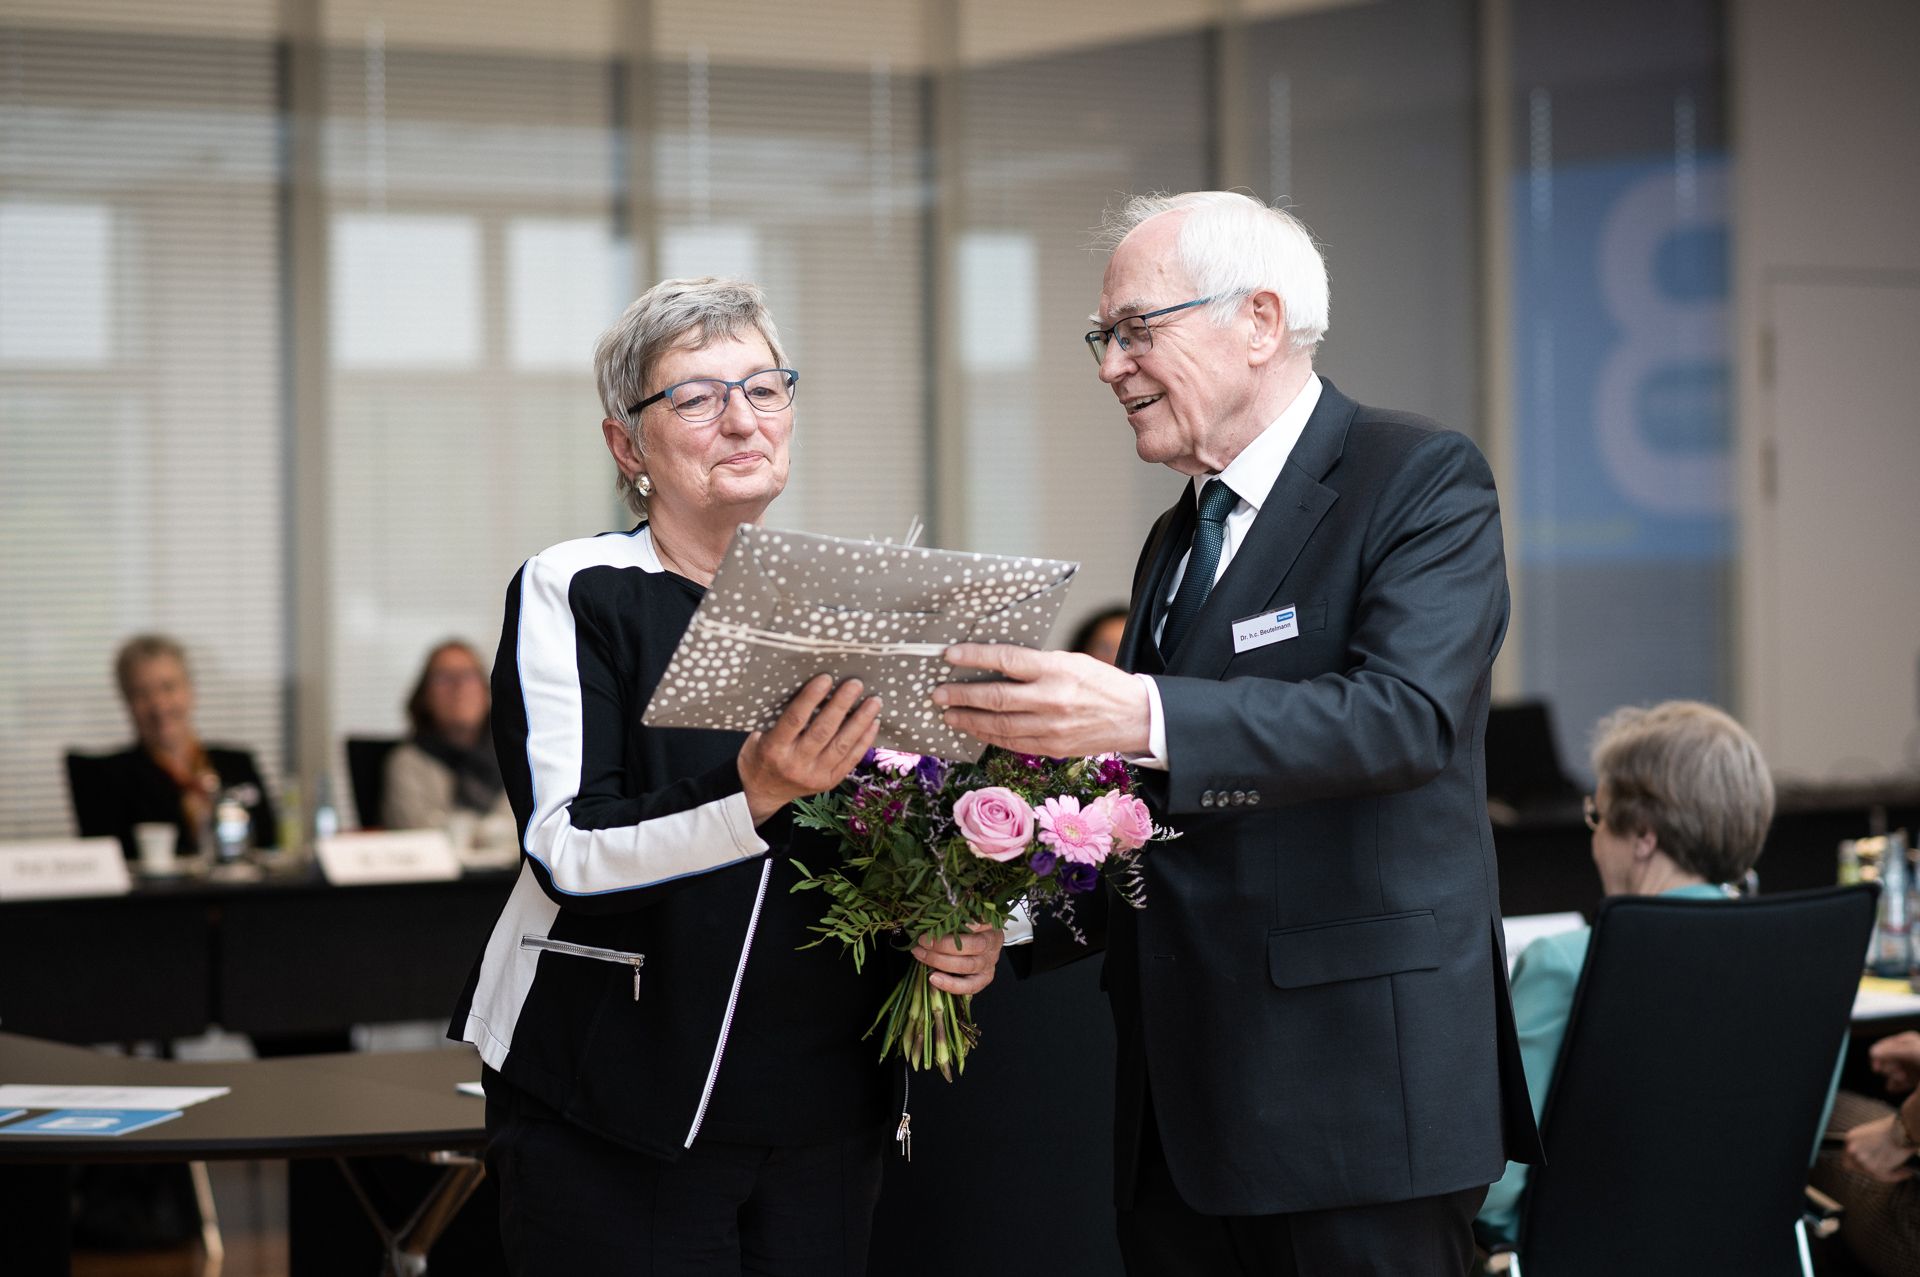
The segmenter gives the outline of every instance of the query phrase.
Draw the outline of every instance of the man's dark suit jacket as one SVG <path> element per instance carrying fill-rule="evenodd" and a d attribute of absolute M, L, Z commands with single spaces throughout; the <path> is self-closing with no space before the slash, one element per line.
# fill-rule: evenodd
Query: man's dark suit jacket
<path fill-rule="evenodd" d="M 1328 384 L 1251 529 L 1164 671 L 1151 635 L 1173 570 L 1189 546 L 1195 519 L 1191 489 L 1157 521 L 1139 563 L 1120 665 L 1158 676 L 1170 770 L 1141 772 L 1148 803 L 1183 836 L 1149 850 L 1146 909 L 1113 908 L 1105 969 L 1119 1034 L 1116 1168 L 1120 1205 L 1130 1205 L 1148 1082 L 1170 1172 L 1186 1203 L 1203 1214 L 1259 1215 L 1392 1202 L 1489 1184 L 1511 1159 L 1537 1161 L 1539 1146 L 1512 1031 L 1482 754 L 1492 665 L 1505 633 L 1509 603 L 1497 500 L 1489 467 L 1470 440 L 1416 416 L 1362 407 Z M 1299 636 L 1234 654 L 1232 622 L 1293 606 Z"/>

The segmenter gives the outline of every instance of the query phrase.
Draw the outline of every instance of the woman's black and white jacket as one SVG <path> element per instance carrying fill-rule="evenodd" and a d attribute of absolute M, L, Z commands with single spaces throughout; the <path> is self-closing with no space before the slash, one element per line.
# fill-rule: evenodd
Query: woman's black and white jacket
<path fill-rule="evenodd" d="M 493 728 L 503 776 L 521 832 L 522 870 L 456 1010 L 449 1035 L 475 1044 L 488 1066 L 568 1120 L 631 1147 L 670 1157 L 694 1143 L 720 1070 L 773 866 L 764 832 L 781 842 L 785 826 L 755 830 L 737 769 L 739 733 L 649 730 L 638 720 L 701 596 L 693 584 L 663 571 L 645 525 L 634 531 L 565 542 L 529 559 L 511 583 L 494 681 Z"/>

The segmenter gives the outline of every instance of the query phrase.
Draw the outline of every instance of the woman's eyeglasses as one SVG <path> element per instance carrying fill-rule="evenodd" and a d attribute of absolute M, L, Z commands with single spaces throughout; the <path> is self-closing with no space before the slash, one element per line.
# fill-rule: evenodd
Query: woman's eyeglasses
<path fill-rule="evenodd" d="M 666 400 L 676 415 L 695 425 L 715 420 L 725 412 L 733 389 L 738 388 L 749 406 L 758 413 L 771 413 L 787 408 L 793 400 L 798 373 L 793 369 L 775 368 L 760 371 L 738 380 L 711 378 L 692 379 L 675 384 L 630 406 L 627 411 L 631 417 L 657 401 Z"/>

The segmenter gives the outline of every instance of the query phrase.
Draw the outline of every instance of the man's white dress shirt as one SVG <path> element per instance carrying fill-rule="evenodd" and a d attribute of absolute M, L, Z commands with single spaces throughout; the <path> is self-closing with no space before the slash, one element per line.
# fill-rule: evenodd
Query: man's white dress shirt
<path fill-rule="evenodd" d="M 1218 478 L 1236 494 L 1237 502 L 1224 521 L 1224 539 L 1214 578 L 1216 585 L 1247 537 L 1320 397 L 1322 382 L 1311 372 L 1304 386 L 1289 405 L 1217 475 L 1203 475 L 1192 478 L 1195 500 L 1207 480 Z M 1168 767 L 1164 717 L 1159 692 L 1153 676 L 1138 674 L 1147 688 L 1150 718 L 1149 752 L 1128 757 L 1136 765 L 1164 770 Z M 1178 592 L 1190 555 L 1190 549 L 1171 572 L 1162 603 L 1170 603 Z M 1165 623 L 1165 609 L 1161 607 L 1161 618 L 1153 624 L 1150 640 L 1157 645 Z"/>

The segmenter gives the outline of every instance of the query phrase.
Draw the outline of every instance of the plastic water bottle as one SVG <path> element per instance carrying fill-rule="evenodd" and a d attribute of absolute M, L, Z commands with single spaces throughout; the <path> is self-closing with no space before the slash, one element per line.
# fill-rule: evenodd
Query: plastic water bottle
<path fill-rule="evenodd" d="M 1876 976 L 1901 979 L 1909 978 L 1911 964 L 1909 892 L 1912 874 L 1907 855 L 1907 832 L 1895 829 L 1884 836 L 1879 866 L 1880 894 L 1869 964 L 1870 971 Z"/>
<path fill-rule="evenodd" d="M 317 779 L 313 815 L 313 834 L 316 845 L 321 840 L 333 838 L 339 831 L 339 815 L 332 796 L 330 777 L 324 773 Z"/>
<path fill-rule="evenodd" d="M 221 791 L 215 800 L 213 820 L 213 842 L 216 862 L 220 864 L 233 864 L 244 860 L 251 847 L 252 817 L 246 799 L 249 795 L 240 787 L 230 787 Z"/>

